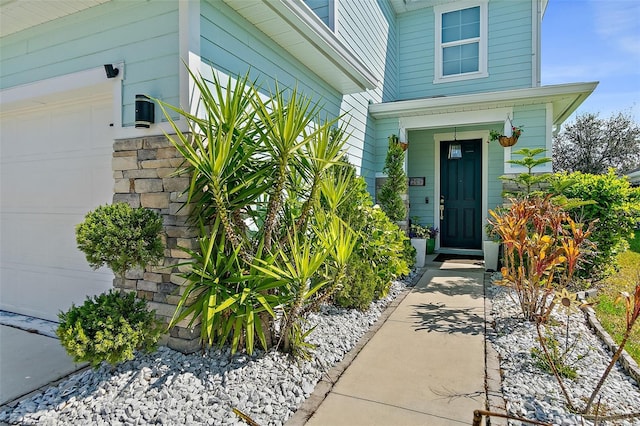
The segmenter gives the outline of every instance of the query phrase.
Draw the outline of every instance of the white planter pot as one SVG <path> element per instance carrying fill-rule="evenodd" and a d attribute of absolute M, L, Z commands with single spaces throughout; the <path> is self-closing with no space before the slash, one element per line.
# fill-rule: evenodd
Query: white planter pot
<path fill-rule="evenodd" d="M 426 258 L 426 245 L 427 239 L 411 238 L 411 244 L 416 250 L 416 262 L 415 266 L 419 268 L 424 267 Z"/>
<path fill-rule="evenodd" d="M 499 252 L 500 244 L 499 242 L 491 241 L 483 241 L 483 250 L 485 269 L 487 271 L 497 271 L 498 267 Z"/>

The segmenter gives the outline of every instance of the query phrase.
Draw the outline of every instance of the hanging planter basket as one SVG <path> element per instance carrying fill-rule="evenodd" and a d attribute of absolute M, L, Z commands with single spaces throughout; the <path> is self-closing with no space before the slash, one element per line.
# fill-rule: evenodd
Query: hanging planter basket
<path fill-rule="evenodd" d="M 510 147 L 516 144 L 518 140 L 517 136 L 506 137 L 508 136 L 501 136 L 497 139 L 502 147 Z"/>

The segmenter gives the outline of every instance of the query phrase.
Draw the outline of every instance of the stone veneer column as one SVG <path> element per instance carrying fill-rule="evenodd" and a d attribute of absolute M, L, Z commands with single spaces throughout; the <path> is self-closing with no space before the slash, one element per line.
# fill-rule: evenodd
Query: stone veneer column
<path fill-rule="evenodd" d="M 165 233 L 163 240 L 165 247 L 165 257 L 162 265 L 152 266 L 128 272 L 124 281 L 118 278 L 114 279 L 114 286 L 129 291 L 135 291 L 138 298 L 147 300 L 150 308 L 155 309 L 158 318 L 168 324 L 173 315 L 186 283 L 179 273 L 185 268 L 177 265 L 190 257 L 177 247 L 196 248 L 196 231 L 187 225 L 188 206 L 184 204 L 189 183 L 189 178 L 185 176 L 177 177 L 171 176 L 183 162 L 183 158 L 164 135 L 140 138 L 116 140 L 113 146 L 113 160 L 112 165 L 115 181 L 113 202 L 125 202 L 134 207 L 145 207 L 157 212 L 162 216 Z M 199 323 L 195 324 L 194 328 L 188 328 L 188 319 L 178 324 L 160 343 L 185 353 L 190 353 L 199 349 Z"/>

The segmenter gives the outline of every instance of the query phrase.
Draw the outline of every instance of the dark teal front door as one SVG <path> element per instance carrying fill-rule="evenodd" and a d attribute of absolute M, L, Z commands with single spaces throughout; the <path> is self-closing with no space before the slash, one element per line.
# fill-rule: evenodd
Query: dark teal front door
<path fill-rule="evenodd" d="M 481 249 L 482 232 L 482 140 L 452 141 L 441 141 L 440 161 L 441 169 L 440 208 L 441 248 Z M 450 159 L 450 144 L 460 144 L 462 157 L 458 159 Z"/>

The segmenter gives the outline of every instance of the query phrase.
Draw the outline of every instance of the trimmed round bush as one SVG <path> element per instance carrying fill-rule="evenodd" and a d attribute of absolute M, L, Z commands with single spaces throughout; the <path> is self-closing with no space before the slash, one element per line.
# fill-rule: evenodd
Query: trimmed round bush
<path fill-rule="evenodd" d="M 148 311 L 146 300 L 136 300 L 134 293 L 122 293 L 113 289 L 109 292 L 87 299 L 81 307 L 73 305 L 67 312 L 59 314 L 60 324 L 56 331 L 62 345 L 75 362 L 89 362 L 93 368 L 98 368 L 104 360 L 113 365 L 134 358 L 134 351 L 139 350 L 152 353 L 157 347 L 157 342 L 162 331 L 161 323 L 155 318 L 155 311 Z"/>
<path fill-rule="evenodd" d="M 125 272 L 136 266 L 144 267 L 150 262 L 162 259 L 164 255 L 164 250 L 160 234 L 162 230 L 162 219 L 158 214 L 151 210 L 144 208 L 132 208 L 129 204 L 123 203 L 101 206 L 87 214 L 84 221 L 76 226 L 76 239 L 78 248 L 84 253 L 90 266 L 97 269 L 106 264 L 116 275 L 123 276 Z"/>

